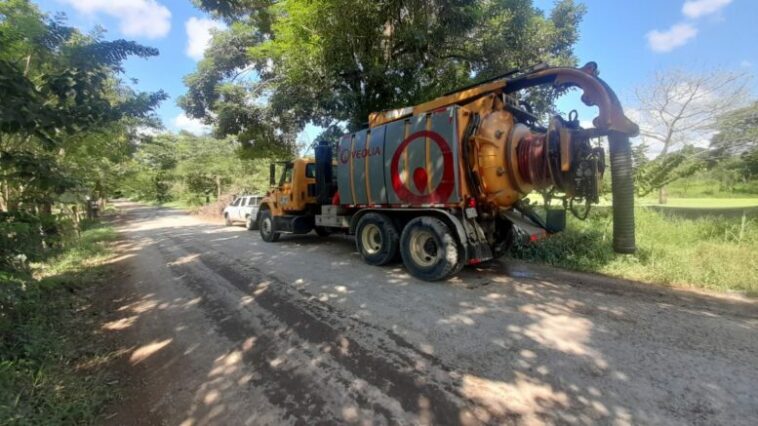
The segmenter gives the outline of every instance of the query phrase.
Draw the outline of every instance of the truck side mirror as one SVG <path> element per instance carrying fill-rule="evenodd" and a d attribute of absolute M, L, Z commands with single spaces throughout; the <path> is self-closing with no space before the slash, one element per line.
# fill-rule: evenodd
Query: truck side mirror
<path fill-rule="evenodd" d="M 270 166 L 270 186 L 275 186 L 276 176 L 276 167 L 274 163 L 271 163 Z"/>

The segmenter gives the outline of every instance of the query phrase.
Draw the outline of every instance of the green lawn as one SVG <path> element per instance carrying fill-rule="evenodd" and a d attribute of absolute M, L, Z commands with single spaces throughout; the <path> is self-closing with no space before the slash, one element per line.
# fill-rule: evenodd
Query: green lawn
<path fill-rule="evenodd" d="M 733 198 L 669 198 L 668 203 L 664 206 L 675 207 L 708 208 L 717 208 L 721 207 L 725 208 L 758 207 L 758 197 L 735 197 Z M 659 206 L 657 198 L 649 198 L 636 198 L 635 204 L 641 206 Z M 535 203 L 542 204 L 542 196 L 537 193 L 532 193 L 527 196 L 531 203 Z M 612 206 L 611 197 L 602 197 L 598 206 Z M 559 201 L 553 201 L 553 205 L 560 205 Z"/>
<path fill-rule="evenodd" d="M 669 198 L 668 202 L 663 206 L 676 207 L 707 208 L 728 208 L 751 207 L 758 206 L 758 198 Z M 639 199 L 638 202 L 641 205 L 660 205 L 657 200 L 649 199 Z"/>

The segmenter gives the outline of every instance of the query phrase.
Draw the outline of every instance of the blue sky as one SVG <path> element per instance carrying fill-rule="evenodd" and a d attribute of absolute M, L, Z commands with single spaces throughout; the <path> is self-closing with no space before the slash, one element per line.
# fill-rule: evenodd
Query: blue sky
<path fill-rule="evenodd" d="M 632 90 L 643 82 L 655 71 L 672 67 L 693 68 L 709 68 L 718 67 L 754 73 L 758 67 L 758 0 L 584 0 L 588 12 L 581 26 L 581 38 L 575 49 L 581 63 L 592 60 L 598 62 L 602 77 L 615 89 L 626 106 L 633 107 Z M 130 59 L 126 65 L 127 77 L 139 79 L 139 88 L 143 90 L 164 90 L 172 97 L 160 107 L 159 114 L 168 129 L 176 130 L 181 128 L 196 132 L 201 130 L 199 124 L 186 118 L 175 101 L 185 90 L 181 77 L 193 71 L 207 39 L 208 28 L 218 24 L 192 5 L 191 0 L 39 0 L 38 5 L 46 12 L 65 11 L 70 24 L 87 31 L 99 24 L 108 30 L 107 37 L 132 39 L 160 50 L 161 56 L 147 60 Z M 308 126 L 300 138 L 309 141 L 318 134 L 318 130 Z M 544 10 L 550 10 L 554 0 L 535 0 L 535 4 Z M 590 119 L 591 110 L 579 108 L 581 118 Z M 559 104 L 562 109 L 569 109 L 570 97 Z M 751 84 L 754 96 L 758 91 L 758 83 L 754 79 Z"/>

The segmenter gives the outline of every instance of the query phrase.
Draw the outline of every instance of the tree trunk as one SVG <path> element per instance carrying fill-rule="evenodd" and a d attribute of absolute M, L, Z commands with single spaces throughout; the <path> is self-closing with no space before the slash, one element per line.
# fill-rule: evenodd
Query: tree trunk
<path fill-rule="evenodd" d="M 221 177 L 218 175 L 217 174 L 215 181 L 216 179 L 217 196 L 217 200 L 221 198 L 222 189 L 221 186 Z"/>
<path fill-rule="evenodd" d="M 668 195 L 667 190 L 665 186 L 664 186 L 659 189 L 659 204 L 666 204 L 668 199 Z"/>
<path fill-rule="evenodd" d="M 27 77 L 29 73 L 30 69 L 31 59 L 32 54 L 29 54 L 26 58 L 25 62 L 24 77 Z"/>
<path fill-rule="evenodd" d="M 40 203 L 39 207 L 39 211 L 41 214 L 48 215 L 52 215 L 52 202 L 48 200 L 43 201 L 45 202 Z"/>
<path fill-rule="evenodd" d="M 7 212 L 8 210 L 8 201 L 9 195 L 7 182 L 4 180 L 0 182 L 0 211 Z"/>
<path fill-rule="evenodd" d="M 14 197 L 11 190 L 11 184 L 7 181 L 5 181 L 4 195 L 6 206 L 7 212 L 17 211 L 19 207 L 18 197 Z"/>

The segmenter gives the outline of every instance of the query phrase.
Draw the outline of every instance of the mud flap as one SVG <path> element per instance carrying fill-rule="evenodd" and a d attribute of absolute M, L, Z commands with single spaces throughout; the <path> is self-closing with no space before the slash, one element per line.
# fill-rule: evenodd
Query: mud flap
<path fill-rule="evenodd" d="M 522 235 L 529 241 L 536 241 L 547 237 L 548 233 L 545 229 L 539 226 L 526 217 L 519 213 L 512 210 L 508 210 L 500 214 L 513 223 L 514 229 L 517 233 Z M 565 222 L 565 216 L 564 218 L 564 224 Z"/>

